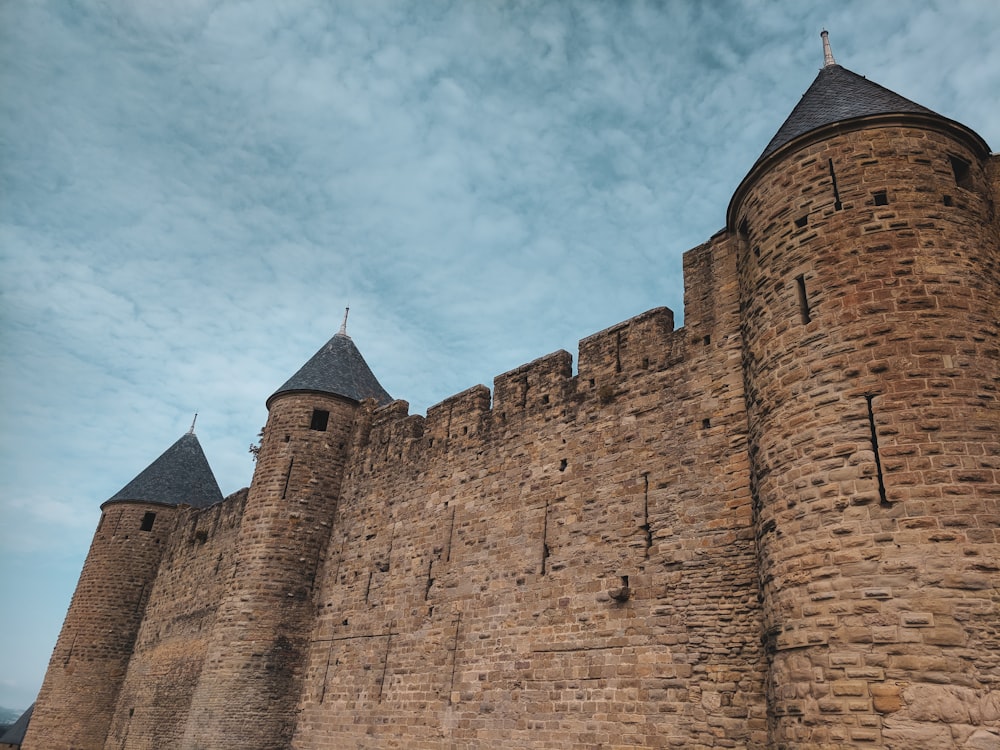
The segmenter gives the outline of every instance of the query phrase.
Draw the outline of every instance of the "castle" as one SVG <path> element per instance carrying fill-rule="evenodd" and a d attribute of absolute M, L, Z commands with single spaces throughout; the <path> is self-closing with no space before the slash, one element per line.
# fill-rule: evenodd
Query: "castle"
<path fill-rule="evenodd" d="M 565 350 L 546 356 L 452 397 L 417 416 L 385 392 L 344 328 L 266 401 L 269 412 L 250 488 L 223 498 L 192 430 L 106 503 L 25 737 L 26 750 L 121 748 L 416 748 L 1000 748 L 1000 321 L 1000 160 L 976 133 L 837 65 L 824 35 L 825 66 L 736 190 L 722 231 L 685 254 L 684 327 L 675 330 L 669 309 L 654 309 L 580 341 L 576 374 Z"/>

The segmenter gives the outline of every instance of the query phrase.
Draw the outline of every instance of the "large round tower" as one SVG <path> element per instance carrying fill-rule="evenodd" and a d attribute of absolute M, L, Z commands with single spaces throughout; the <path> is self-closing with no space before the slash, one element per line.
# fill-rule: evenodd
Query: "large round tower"
<path fill-rule="evenodd" d="M 217 615 L 204 668 L 195 694 L 182 747 L 192 750 L 211 747 L 256 749 L 288 747 L 292 732 L 306 649 L 313 622 L 312 586 L 331 531 L 355 418 L 363 400 L 373 399 L 380 404 L 391 402 L 346 331 L 346 318 L 341 330 L 267 401 L 268 416 L 240 532 L 236 564 L 228 590 Z"/>
<path fill-rule="evenodd" d="M 738 236 L 743 356 L 767 645 L 770 663 L 768 692 L 771 746 L 778 748 L 884 746 L 980 747 L 964 743 L 1000 741 L 998 708 L 988 692 L 1000 682 L 1000 547 L 997 536 L 1000 519 L 1000 263 L 987 144 L 974 132 L 835 64 L 824 32 L 825 66 L 734 194 L 728 213 L 728 229 Z"/>
<path fill-rule="evenodd" d="M 178 440 L 140 474 L 101 506 L 102 514 L 44 680 L 23 745 L 26 750 L 58 750 L 62 748 L 102 749 L 150 592 L 158 570 L 164 540 L 172 532 L 176 505 L 185 504 L 204 508 L 222 500 L 222 495 L 193 429 Z"/>

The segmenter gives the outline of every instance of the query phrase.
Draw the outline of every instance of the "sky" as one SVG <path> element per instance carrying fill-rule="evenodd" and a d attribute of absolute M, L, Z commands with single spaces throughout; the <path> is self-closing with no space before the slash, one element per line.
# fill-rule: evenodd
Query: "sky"
<path fill-rule="evenodd" d="M 730 195 L 823 65 L 820 31 L 827 27 L 838 63 L 975 130 L 996 149 L 1000 143 L 1000 4 L 990 0 L 641 2 L 593 0 L 519 2 L 407 0 L 177 0 L 171 3 L 113 0 L 0 0 L 0 571 L 0 706 L 26 709 L 39 688 L 104 502 L 184 434 L 192 423 L 225 495 L 249 484 L 254 466 L 248 449 L 266 419 L 265 400 L 336 332 L 349 305 L 348 331 L 384 387 L 416 412 L 559 348 L 576 355 L 578 339 L 655 307 L 667 305 L 683 321 L 682 254 L 722 228 Z"/>

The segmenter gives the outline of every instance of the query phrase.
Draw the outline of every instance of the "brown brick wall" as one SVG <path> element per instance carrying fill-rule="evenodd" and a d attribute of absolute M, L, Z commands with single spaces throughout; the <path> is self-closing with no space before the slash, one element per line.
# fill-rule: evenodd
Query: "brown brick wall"
<path fill-rule="evenodd" d="M 289 393 L 281 395 L 272 402 L 230 569 L 224 572 L 229 579 L 210 638 L 205 664 L 196 688 L 181 748 L 286 748 L 295 720 L 295 708 L 301 685 L 302 661 L 314 618 L 312 598 L 316 570 L 330 536 L 345 459 L 350 448 L 357 405 L 330 395 Z M 325 431 L 309 429 L 314 408 L 329 411 L 329 422 Z"/>
<path fill-rule="evenodd" d="M 103 748 L 109 725 L 165 543 L 173 528 L 175 509 L 148 503 L 117 502 L 105 506 L 44 680 L 23 745 L 26 750 L 97 750 Z M 140 530 L 145 513 L 155 513 L 156 517 L 149 532 Z"/>
<path fill-rule="evenodd" d="M 208 509 L 178 508 L 175 531 L 166 542 L 159 572 L 153 586 L 108 734 L 105 750 L 119 750 L 124 747 L 153 749 L 178 747 L 183 734 L 193 694 L 205 660 L 210 632 L 233 571 L 237 538 L 247 495 L 245 489 Z"/>
<path fill-rule="evenodd" d="M 685 327 L 675 331 L 669 309 L 652 310 L 580 341 L 576 375 L 568 352 L 556 352 L 448 399 L 419 417 L 400 401 L 378 410 L 321 394 L 284 394 L 273 401 L 252 487 L 212 509 L 158 518 L 153 535 L 136 534 L 145 505 L 108 505 L 46 678 L 26 748 L 101 747 L 116 748 L 473 748 L 658 747 L 709 748 L 988 747 L 1000 737 L 1000 402 L 1000 246 L 994 205 L 1000 200 L 1000 159 L 985 159 L 951 126 L 918 129 L 882 120 L 879 127 L 840 131 L 777 156 L 736 193 L 733 228 L 685 254 Z M 315 408 L 331 412 L 326 431 L 309 429 Z M 958 185 L 949 156 L 969 161 L 969 174 Z"/>
<path fill-rule="evenodd" d="M 998 726 L 992 691 L 1000 677 L 998 569 L 1000 512 L 1000 366 L 998 328 L 1000 261 L 983 169 L 976 154 L 946 133 L 900 127 L 884 127 L 841 134 L 800 149 L 756 180 L 739 209 L 746 233 L 740 245 L 740 272 L 750 433 L 759 516 L 766 622 L 773 662 L 768 691 L 774 747 L 854 747 L 861 743 L 894 748 L 932 740 L 935 747 L 958 747 L 981 725 Z M 957 186 L 949 155 L 972 163 L 970 189 Z M 836 207 L 831 164 L 841 205 Z M 877 205 L 876 195 L 884 190 L 886 205 Z M 939 744 L 955 730 L 954 744 Z"/>
<path fill-rule="evenodd" d="M 736 330 L 735 266 L 725 242 L 700 249 L 716 294 L 718 327 L 673 331 L 669 310 L 656 310 L 581 341 L 579 375 L 574 378 L 568 353 L 556 353 L 496 378 L 492 408 L 486 388 L 474 388 L 429 410 L 426 420 L 405 416 L 405 403 L 378 413 L 367 445 L 349 466 L 333 538 L 316 601 L 320 613 L 313 637 L 294 747 L 527 748 L 622 746 L 764 746 L 763 666 L 745 446 L 746 427 Z"/>

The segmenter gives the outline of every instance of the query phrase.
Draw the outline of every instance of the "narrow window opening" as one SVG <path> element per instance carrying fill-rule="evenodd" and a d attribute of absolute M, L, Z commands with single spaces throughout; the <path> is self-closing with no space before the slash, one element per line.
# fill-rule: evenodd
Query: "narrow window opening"
<path fill-rule="evenodd" d="M 140 528 L 141 531 L 151 531 L 155 520 L 156 514 L 155 512 L 146 512 L 143 517 Z"/>
<path fill-rule="evenodd" d="M 834 198 L 834 209 L 838 211 L 842 209 L 842 205 L 839 194 L 836 177 L 832 160 L 833 159 L 829 159 L 828 162 Z"/>
<path fill-rule="evenodd" d="M 644 484 L 643 503 L 643 525 L 641 527 L 645 534 L 645 544 L 644 557 L 648 559 L 653 545 L 653 534 L 650 522 L 649 509 L 649 485 L 648 472 L 642 474 Z"/>
<path fill-rule="evenodd" d="M 286 497 L 291 475 L 294 462 L 294 457 L 290 459 L 290 460 L 286 475 L 282 493 L 281 498 L 285 499 Z"/>
<path fill-rule="evenodd" d="M 803 215 L 795 220 L 795 226 L 798 228 L 803 228 L 807 225 L 808 221 L 808 215 Z"/>
<path fill-rule="evenodd" d="M 702 428 L 705 429 L 709 429 L 711 426 L 711 422 L 710 418 L 704 418 L 702 421 Z"/>
<path fill-rule="evenodd" d="M 954 175 L 956 185 L 964 189 L 969 190 L 973 188 L 971 176 L 970 162 L 955 156 L 949 156 L 949 158 Z"/>
<path fill-rule="evenodd" d="M 549 501 L 546 500 L 543 519 L 542 542 L 541 576 L 545 576 L 547 571 L 547 560 L 550 555 L 550 549 L 547 543 L 547 532 L 549 509 Z"/>
<path fill-rule="evenodd" d="M 428 565 L 425 587 L 425 594 L 424 599 L 426 602 L 429 598 L 429 594 L 434 582 L 432 575 L 433 560 L 431 560 Z"/>
<path fill-rule="evenodd" d="M 812 320 L 805 282 L 804 275 L 801 274 L 796 277 L 796 283 L 801 317 L 803 323 L 808 323 Z"/>
<path fill-rule="evenodd" d="M 568 460 L 564 458 L 562 460 L 561 458 L 559 470 L 561 472 L 565 471 L 568 465 Z"/>
<path fill-rule="evenodd" d="M 948 207 L 950 207 L 954 205 L 952 196 L 948 195 L 943 195 L 943 204 Z"/>
<path fill-rule="evenodd" d="M 456 618 L 454 635 L 453 640 L 453 645 L 451 649 L 452 654 L 451 673 L 449 692 L 450 697 L 454 692 L 456 672 L 457 672 L 457 665 L 458 645 L 460 630 L 462 613 L 459 611 Z M 453 698 L 449 697 L 449 702 L 453 702 Z"/>
<path fill-rule="evenodd" d="M 445 557 L 445 562 L 450 562 L 454 534 L 455 522 L 455 513 L 456 509 L 453 506 L 450 520 L 448 540 Z M 447 508 L 447 502 L 445 506 Z"/>
<path fill-rule="evenodd" d="M 550 398 L 548 394 L 546 394 L 542 396 L 542 404 L 549 404 L 550 402 Z"/>
<path fill-rule="evenodd" d="M 703 344 L 707 346 L 711 344 L 711 339 L 710 335 L 705 335 L 703 338 Z"/>
<path fill-rule="evenodd" d="M 876 394 L 866 394 L 866 398 L 872 446 L 876 468 L 880 501 L 881 507 L 891 507 L 891 503 L 888 502 L 880 456 L 877 431 L 874 414 L 873 405 L 873 400 Z"/>
<path fill-rule="evenodd" d="M 390 630 L 387 636 L 386 647 L 383 662 L 383 667 L 381 677 L 379 681 L 379 685 L 378 702 L 381 703 L 383 695 L 388 666 L 388 660 L 390 653 L 391 640 L 394 633 Z"/>
<path fill-rule="evenodd" d="M 329 411 L 326 410 L 314 409 L 312 415 L 310 429 L 316 431 L 326 431 L 327 429 L 329 418 Z"/>
<path fill-rule="evenodd" d="M 874 204 L 877 206 L 884 206 L 889 204 L 888 196 L 887 195 L 887 191 L 881 190 L 873 193 Z"/>

